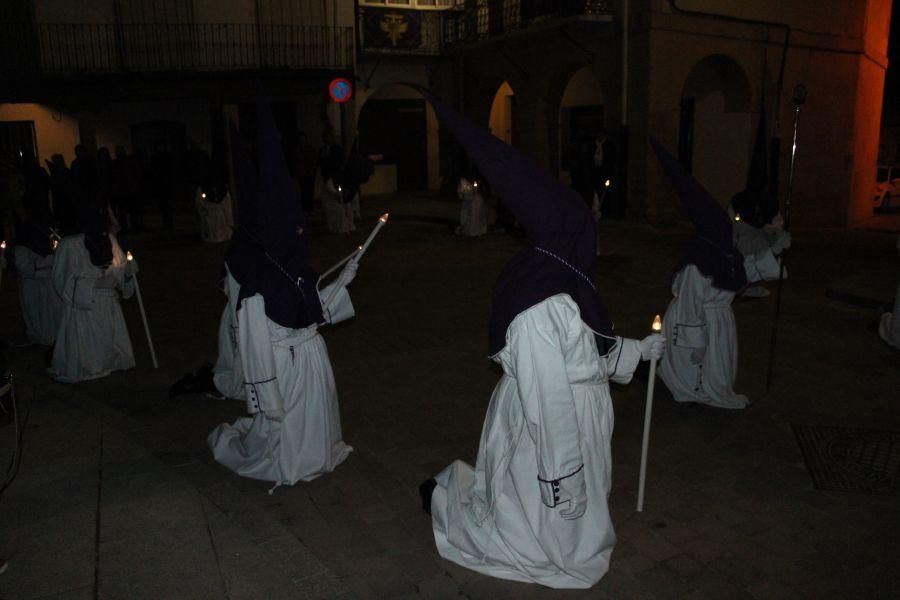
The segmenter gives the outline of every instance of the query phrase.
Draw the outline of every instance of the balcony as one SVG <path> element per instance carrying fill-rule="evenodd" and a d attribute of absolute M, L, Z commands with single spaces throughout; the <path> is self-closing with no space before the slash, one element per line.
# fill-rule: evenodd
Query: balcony
<path fill-rule="evenodd" d="M 444 12 L 442 40 L 445 46 L 455 46 L 466 45 L 525 31 L 554 26 L 566 19 L 598 20 L 605 21 L 611 20 L 610 0 L 463 0 L 455 9 Z"/>
<path fill-rule="evenodd" d="M 184 24 L 88 24 L 0 23 L 0 77 L 7 79 L 63 78 L 111 74 L 243 71 L 324 69 L 329 70 L 348 70 L 352 68 L 353 32 L 351 27 L 340 27 L 225 23 L 221 24 L 194 23 Z"/>

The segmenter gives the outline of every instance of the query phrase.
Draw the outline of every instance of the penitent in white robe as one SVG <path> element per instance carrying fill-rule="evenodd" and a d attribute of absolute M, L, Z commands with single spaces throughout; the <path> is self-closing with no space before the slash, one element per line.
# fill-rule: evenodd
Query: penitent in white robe
<path fill-rule="evenodd" d="M 487 209 L 482 196 L 474 185 L 465 178 L 461 178 L 458 187 L 458 197 L 461 201 L 460 224 L 456 231 L 457 235 L 470 236 L 480 236 L 486 234 L 488 229 L 487 220 Z"/>
<path fill-rule="evenodd" d="M 231 199 L 230 193 L 226 193 L 220 202 L 214 202 L 202 197 L 203 189 L 198 187 L 195 192 L 195 206 L 200 218 L 201 239 L 206 242 L 218 243 L 230 240 L 233 232 L 233 223 Z"/>
<path fill-rule="evenodd" d="M 734 240 L 735 246 L 742 255 L 746 257 L 752 255 L 761 260 L 768 260 L 772 247 L 780 232 L 768 226 L 761 228 L 754 227 L 743 221 L 733 221 Z M 763 286 L 761 281 L 753 281 L 740 294 L 750 298 L 769 296 L 769 291 Z M 786 280 L 788 275 L 786 267 L 781 275 Z M 773 277 L 765 276 L 765 280 L 777 279 L 777 272 Z M 729 208 L 729 214 L 733 217 L 735 213 Z"/>
<path fill-rule="evenodd" d="M 664 334 L 669 342 L 669 347 L 659 363 L 659 374 L 677 402 L 695 402 L 723 408 L 736 409 L 745 408 L 749 402 L 746 397 L 735 393 L 733 387 L 737 375 L 738 359 L 737 333 L 734 315 L 731 306 L 736 293 L 714 287 L 710 278 L 705 276 L 693 265 L 688 265 L 675 275 L 672 287 L 674 297 L 668 307 L 663 321 Z M 778 278 L 778 262 L 768 249 L 757 254 L 745 256 L 744 265 L 749 282 Z"/>
<path fill-rule="evenodd" d="M 475 468 L 458 460 L 437 475 L 431 506 L 434 537 L 440 555 L 460 565 L 491 576 L 559 588 L 589 588 L 606 573 L 616 539 L 607 504 L 611 481 L 611 440 L 614 418 L 608 382 L 628 383 L 641 357 L 636 340 L 620 338 L 610 354 L 600 357 L 593 332 L 582 322 L 577 304 L 566 293 L 551 297 L 519 314 L 509 326 L 504 349 L 494 357 L 505 373 L 496 387 L 487 410 Z M 567 521 L 559 513 L 571 503 L 563 501 L 552 509 L 553 482 L 580 472 L 585 476 L 588 504 L 583 517 Z"/>
<path fill-rule="evenodd" d="M 68 383 L 104 377 L 113 371 L 132 368 L 135 364 L 132 346 L 120 305 L 120 294 L 127 299 L 134 294 L 134 279 L 125 276 L 125 257 L 114 235 L 109 235 L 113 252 L 112 263 L 105 271 L 91 263 L 89 253 L 84 244 L 84 234 L 64 237 L 55 253 L 52 277 L 54 289 L 63 301 L 59 328 L 48 374 L 58 381 Z M 116 280 L 116 288 L 95 288 L 95 282 L 105 275 L 112 275 Z"/>
<path fill-rule="evenodd" d="M 290 486 L 300 480 L 308 481 L 333 470 L 348 456 L 353 448 L 343 442 L 335 380 L 325 344 L 315 325 L 302 329 L 285 328 L 266 318 L 264 298 L 258 294 L 243 300 L 238 310 L 236 304 L 239 285 L 229 273 L 225 283 L 230 302 L 225 310 L 231 313 L 230 331 L 224 345 L 220 325 L 220 359 L 217 363 L 214 380 L 220 392 L 227 396 L 245 399 L 249 416 L 240 418 L 232 424 L 221 424 L 208 435 L 208 442 L 216 460 L 240 475 Z M 336 323 L 354 316 L 352 304 L 345 287 L 340 290 L 327 317 L 329 323 Z M 280 409 L 285 413 L 282 423 L 267 418 L 265 412 Z M 231 355 L 230 370 L 224 369 L 223 353 Z M 321 298 L 328 298 L 335 284 L 320 291 Z"/>
<path fill-rule="evenodd" d="M 62 300 L 53 288 L 51 276 L 55 257 L 52 253 L 43 257 L 26 247 L 18 245 L 15 250 L 15 264 L 19 277 L 19 298 L 28 341 L 34 344 L 53 345 L 58 332 L 62 307 Z"/>
<path fill-rule="evenodd" d="M 342 193 L 338 190 L 333 180 L 329 178 L 325 183 L 324 189 L 321 197 L 326 220 L 326 224 L 329 232 L 334 233 L 347 233 L 355 230 L 355 225 L 353 219 L 353 208 L 352 203 L 345 204 L 343 201 Z"/>
<path fill-rule="evenodd" d="M 900 285 L 898 285 L 892 312 L 882 314 L 879 324 L 878 334 L 886 343 L 895 348 L 900 349 Z M 897 247 L 899 253 L 900 251 L 900 235 L 898 235 L 897 242 Z"/>

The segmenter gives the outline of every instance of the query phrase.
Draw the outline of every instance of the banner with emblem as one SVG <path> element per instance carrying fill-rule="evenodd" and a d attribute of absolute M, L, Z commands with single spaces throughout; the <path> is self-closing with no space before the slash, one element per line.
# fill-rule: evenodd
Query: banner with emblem
<path fill-rule="evenodd" d="M 370 48 L 393 49 L 416 49 L 422 45 L 422 20 L 420 11 L 414 10 L 397 10 L 368 7 L 359 9 L 362 14 L 364 35 L 364 46 Z"/>

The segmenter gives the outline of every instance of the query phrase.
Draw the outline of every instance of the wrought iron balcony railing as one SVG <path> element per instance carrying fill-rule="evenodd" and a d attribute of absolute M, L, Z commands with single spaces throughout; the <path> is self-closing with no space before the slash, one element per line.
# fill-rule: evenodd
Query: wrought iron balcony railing
<path fill-rule="evenodd" d="M 475 42 L 511 33 L 563 18 L 588 15 L 609 15 L 611 11 L 609 0 L 463 0 L 457 8 L 443 13 L 443 41 L 445 45 L 456 45 Z"/>
<path fill-rule="evenodd" d="M 0 23 L 0 76 L 26 78 L 57 77 L 97 74 L 162 72 L 286 69 L 350 69 L 352 65 L 353 33 L 350 27 L 247 24 L 86 24 Z"/>

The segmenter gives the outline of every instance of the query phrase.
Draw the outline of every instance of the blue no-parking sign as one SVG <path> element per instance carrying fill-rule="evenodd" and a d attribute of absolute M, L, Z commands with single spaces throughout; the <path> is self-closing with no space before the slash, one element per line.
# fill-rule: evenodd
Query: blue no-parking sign
<path fill-rule="evenodd" d="M 329 94 L 333 101 L 337 103 L 342 103 L 348 101 L 352 96 L 353 90 L 351 82 L 345 78 L 336 78 L 331 81 L 328 88 Z"/>

